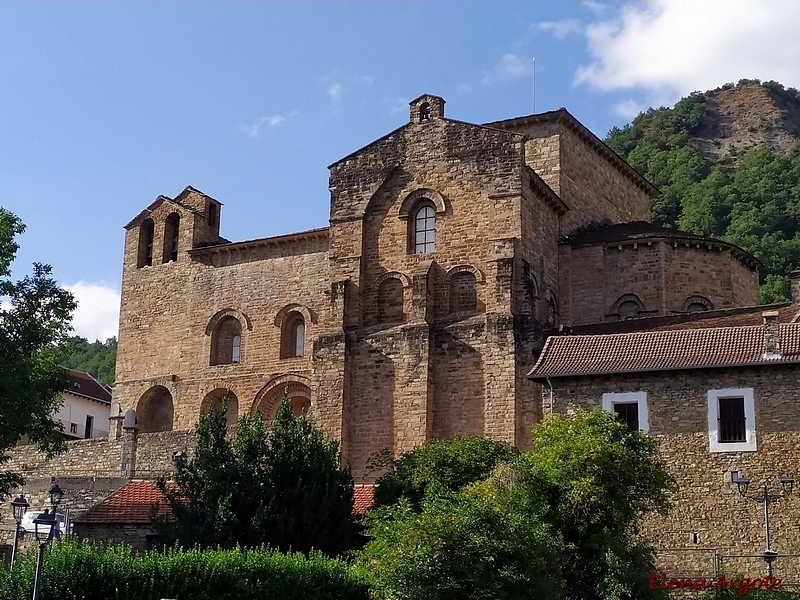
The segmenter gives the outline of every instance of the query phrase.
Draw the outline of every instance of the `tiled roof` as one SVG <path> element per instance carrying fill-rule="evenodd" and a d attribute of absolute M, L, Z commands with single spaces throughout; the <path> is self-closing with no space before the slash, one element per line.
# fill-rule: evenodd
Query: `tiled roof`
<path fill-rule="evenodd" d="M 571 333 L 577 335 L 589 335 L 684 329 L 697 329 L 759 325 L 763 323 L 762 313 L 766 310 L 773 310 L 778 312 L 778 322 L 783 323 L 798 322 L 800 315 L 800 304 L 781 304 L 731 308 L 700 312 L 648 317 L 613 322 L 589 324 L 571 327 Z"/>
<path fill-rule="evenodd" d="M 605 335 L 565 336 L 551 336 L 546 342 L 541 355 L 528 377 L 535 379 L 583 375 L 625 373 L 717 367 L 783 364 L 800 362 L 800 324 L 780 324 L 781 354 L 780 358 L 765 358 L 764 326 L 754 326 L 675 330 Z"/>
<path fill-rule="evenodd" d="M 75 522 L 81 524 L 101 524 L 105 523 L 120 524 L 150 524 L 149 515 L 151 504 L 159 502 L 159 515 L 170 514 L 164 497 L 158 489 L 154 482 L 146 481 L 132 481 L 97 505 L 92 508 Z"/>
<path fill-rule="evenodd" d="M 366 513 L 372 506 L 374 502 L 374 486 L 370 485 L 354 485 L 354 506 L 353 513 L 360 515 Z"/>
<path fill-rule="evenodd" d="M 132 481 L 91 509 L 75 522 L 82 524 L 150 524 L 149 513 L 152 503 L 159 502 L 159 515 L 170 514 L 164 497 L 153 482 L 145 481 Z M 354 514 L 363 514 L 371 507 L 374 501 L 374 485 L 355 485 L 354 490 Z"/>
<path fill-rule="evenodd" d="M 67 369 L 71 380 L 70 385 L 67 391 L 71 393 L 83 396 L 106 403 L 111 403 L 111 392 L 93 377 L 88 373 L 71 369 Z"/>

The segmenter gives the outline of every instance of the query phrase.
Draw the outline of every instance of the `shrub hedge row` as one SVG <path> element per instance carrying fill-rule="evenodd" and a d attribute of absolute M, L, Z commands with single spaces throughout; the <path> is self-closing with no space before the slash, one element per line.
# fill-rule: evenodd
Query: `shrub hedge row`
<path fill-rule="evenodd" d="M 86 542 L 60 541 L 47 548 L 40 600 L 252 600 L 364 600 L 368 598 L 366 584 L 355 575 L 345 562 L 315 554 L 283 554 L 264 549 L 211 551 L 173 549 L 136 555 L 126 546 L 97 547 Z M 31 548 L 7 577 L 0 573 L 0 600 L 18 600 L 31 597 L 35 570 L 36 548 Z"/>

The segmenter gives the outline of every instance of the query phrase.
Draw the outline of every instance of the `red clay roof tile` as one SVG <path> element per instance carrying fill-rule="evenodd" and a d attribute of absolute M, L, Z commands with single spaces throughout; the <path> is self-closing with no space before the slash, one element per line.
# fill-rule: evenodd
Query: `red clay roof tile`
<path fill-rule="evenodd" d="M 81 524 L 99 524 L 103 523 L 126 524 L 150 524 L 149 512 L 152 504 L 158 501 L 159 505 L 158 515 L 171 514 L 165 499 L 153 481 L 132 481 L 97 505 L 92 508 L 75 522 Z"/>

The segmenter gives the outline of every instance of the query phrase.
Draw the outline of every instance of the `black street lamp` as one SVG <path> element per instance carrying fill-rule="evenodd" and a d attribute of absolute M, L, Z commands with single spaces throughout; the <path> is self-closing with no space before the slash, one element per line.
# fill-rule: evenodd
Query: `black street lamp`
<path fill-rule="evenodd" d="M 21 536 L 21 522 L 24 515 L 30 505 L 25 498 L 23 493 L 21 494 L 11 502 L 13 516 L 16 522 L 16 527 L 11 559 L 11 568 L 13 569 L 15 559 L 18 549 L 19 540 Z"/>
<path fill-rule="evenodd" d="M 750 480 L 745 477 L 740 475 L 738 471 L 731 471 L 731 482 L 736 484 L 738 493 L 743 497 L 763 504 L 764 510 L 765 535 L 766 547 L 761 556 L 767 565 L 767 576 L 773 576 L 772 565 L 779 555 L 771 549 L 771 542 L 769 518 L 769 505 L 792 494 L 794 483 L 794 479 L 787 474 L 782 475 L 778 480 L 782 488 L 780 492 L 776 493 L 770 493 L 767 482 L 764 482 L 762 490 L 755 494 L 748 495 Z"/>
<path fill-rule="evenodd" d="M 58 505 L 61 501 L 64 494 L 60 487 L 55 483 L 49 490 L 52 512 L 47 509 L 33 521 L 34 525 L 35 536 L 39 542 L 33 593 L 33 600 L 39 600 L 39 596 L 42 576 L 44 553 L 49 542 L 53 539 L 60 536 L 56 511 Z"/>

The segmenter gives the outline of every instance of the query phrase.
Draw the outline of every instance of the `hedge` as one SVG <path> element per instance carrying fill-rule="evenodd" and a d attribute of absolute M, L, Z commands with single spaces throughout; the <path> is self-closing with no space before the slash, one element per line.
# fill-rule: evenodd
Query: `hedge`
<path fill-rule="evenodd" d="M 364 600 L 368 598 L 367 587 L 345 562 L 313 553 L 307 557 L 299 553 L 285 554 L 265 549 L 249 550 L 185 550 L 176 548 L 136 555 L 126 546 L 95 546 L 85 541 L 59 541 L 46 550 L 40 600 L 252 600 Z M 4 577 L 0 573 L 0 600 L 18 600 L 32 597 L 36 552 L 35 546 L 18 561 L 12 573 Z"/>

